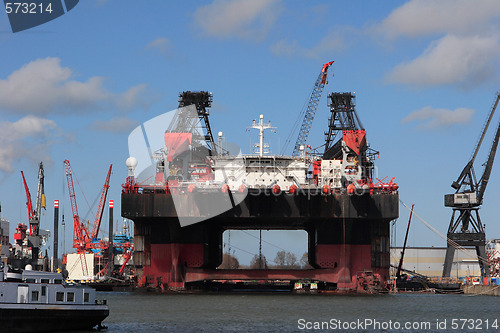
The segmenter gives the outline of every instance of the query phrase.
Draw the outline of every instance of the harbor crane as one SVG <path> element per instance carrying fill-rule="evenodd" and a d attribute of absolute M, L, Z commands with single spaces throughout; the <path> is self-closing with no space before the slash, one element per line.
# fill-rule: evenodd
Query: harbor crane
<path fill-rule="evenodd" d="M 446 207 L 451 207 L 453 211 L 447 235 L 447 239 L 448 243 L 443 271 L 443 277 L 450 277 L 454 257 L 455 247 L 460 246 L 475 247 L 483 277 L 484 276 L 490 277 L 490 270 L 485 247 L 486 238 L 485 237 L 484 227 L 479 214 L 479 210 L 483 202 L 485 192 L 491 173 L 500 136 L 500 121 L 495 133 L 482 176 L 478 181 L 474 169 L 474 163 L 500 99 L 500 92 L 498 92 L 482 130 L 481 135 L 476 145 L 471 158 L 462 171 L 457 180 L 452 183 L 451 187 L 457 191 L 453 194 L 446 194 L 444 198 Z"/>
<path fill-rule="evenodd" d="M 315 83 L 308 102 L 307 106 L 305 110 L 299 117 L 303 117 L 302 124 L 298 134 L 294 148 L 291 156 L 298 156 L 300 152 L 301 147 L 305 147 L 306 142 L 309 135 L 312 124 L 325 86 L 328 83 L 327 78 L 328 68 L 332 65 L 334 61 L 323 64 L 321 71 Z M 286 149 L 289 140 L 287 139 L 284 149 Z M 291 134 L 293 136 L 293 130 Z"/>
<path fill-rule="evenodd" d="M 85 252 L 86 243 L 90 242 L 90 238 L 88 232 L 83 224 L 80 220 L 76 199 L 73 181 L 72 171 L 69 160 L 64 161 L 65 166 L 67 181 L 68 188 L 72 210 L 73 218 L 74 222 L 73 237 L 73 248 L 77 249 L 77 252 L 80 253 Z"/>
<path fill-rule="evenodd" d="M 29 232 L 28 239 L 30 246 L 32 249 L 32 259 L 37 259 L 42 241 L 39 233 L 41 212 L 42 208 L 46 209 L 44 187 L 44 171 L 43 164 L 41 161 L 39 165 L 37 194 L 35 208 L 33 208 L 30 191 L 29 190 L 23 171 L 21 171 L 22 176 L 27 199 L 26 205 L 28 210 L 29 228 Z"/>
<path fill-rule="evenodd" d="M 93 243 L 96 239 L 99 231 L 108 190 L 109 188 L 110 177 L 112 169 L 112 165 L 110 165 L 100 198 L 99 203 L 92 230 L 89 232 L 81 221 L 80 221 L 73 182 L 72 170 L 69 161 L 65 159 L 64 163 L 66 168 L 66 175 L 74 222 L 73 247 L 79 252 L 87 252 L 91 249 L 94 248 Z"/>
<path fill-rule="evenodd" d="M 68 188 L 71 204 L 74 223 L 73 238 L 73 248 L 75 248 L 80 255 L 83 275 L 88 275 L 88 271 L 85 257 L 85 253 L 89 253 L 94 248 L 98 247 L 95 242 L 99 231 L 102 216 L 108 190 L 112 165 L 110 165 L 103 189 L 101 195 L 98 208 L 92 230 L 91 232 L 88 231 L 80 219 L 76 199 L 73 181 L 72 171 L 69 160 L 64 160 Z"/>

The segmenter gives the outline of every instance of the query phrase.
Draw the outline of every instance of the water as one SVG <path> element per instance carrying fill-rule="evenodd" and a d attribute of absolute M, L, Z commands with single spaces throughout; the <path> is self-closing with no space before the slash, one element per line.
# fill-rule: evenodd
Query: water
<path fill-rule="evenodd" d="M 98 298 L 107 299 L 110 309 L 110 316 L 102 323 L 108 327 L 107 333 L 138 332 L 335 332 L 457 332 L 465 331 L 500 332 L 500 298 L 491 296 L 447 295 L 424 294 L 372 295 L 304 295 L 282 294 L 163 294 L 119 293 L 98 293 Z M 411 326 L 409 330 L 402 329 L 406 323 L 419 326 Z M 313 325 L 330 325 L 315 330 Z M 342 325 L 348 325 L 354 329 L 341 329 Z M 499 326 L 497 329 L 491 327 L 496 320 Z M 371 326 L 362 324 L 366 321 L 372 320 Z M 402 326 L 396 330 L 396 321 Z M 467 318 L 467 322 L 458 320 Z M 438 330 L 438 320 L 441 326 Z"/>

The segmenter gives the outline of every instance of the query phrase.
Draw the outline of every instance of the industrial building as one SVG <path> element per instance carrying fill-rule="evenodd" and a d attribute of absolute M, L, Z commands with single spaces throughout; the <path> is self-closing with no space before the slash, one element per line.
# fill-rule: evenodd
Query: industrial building
<path fill-rule="evenodd" d="M 403 269 L 411 271 L 430 277 L 441 277 L 442 275 L 447 247 L 406 247 L 403 265 Z M 457 250 L 452 265 L 452 269 L 450 277 L 455 278 L 460 278 L 472 276 L 481 276 L 481 273 L 475 248 L 468 248 L 463 250 Z M 402 247 L 393 247 L 391 250 L 391 265 L 397 268 L 401 255 Z"/>

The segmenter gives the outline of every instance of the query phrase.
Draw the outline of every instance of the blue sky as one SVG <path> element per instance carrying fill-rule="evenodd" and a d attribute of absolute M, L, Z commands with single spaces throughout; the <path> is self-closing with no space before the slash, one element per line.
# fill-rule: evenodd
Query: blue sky
<path fill-rule="evenodd" d="M 357 109 L 372 147 L 382 153 L 376 162 L 379 177 L 394 177 L 400 186 L 400 197 L 408 205 L 415 203 L 416 212 L 440 232 L 446 233 L 452 211 L 443 206 L 443 197 L 468 160 L 499 85 L 500 33 L 500 4 L 497 0 L 476 2 L 456 0 L 430 1 L 334 1 L 226 0 L 181 2 L 154 0 L 141 2 L 125 0 L 84 0 L 68 13 L 44 25 L 15 34 L 11 32 L 6 14 L 0 14 L 0 195 L 3 216 L 11 221 L 11 236 L 17 222 L 28 222 L 20 173 L 24 170 L 34 197 L 38 161 L 44 161 L 46 172 L 46 194 L 50 206 L 54 199 L 64 200 L 67 249 L 71 241 L 71 211 L 66 189 L 63 194 L 64 159 L 69 159 L 88 202 L 93 202 L 101 190 L 110 162 L 114 166 L 109 197 L 119 203 L 121 186 L 126 177 L 127 137 L 134 127 L 177 106 L 177 93 L 186 90 L 207 90 L 213 92 L 214 102 L 210 119 L 214 132 L 223 131 L 226 138 L 250 152 L 250 135 L 243 129 L 261 113 L 279 129 L 271 141 L 283 144 L 309 94 L 323 63 L 334 60 L 333 73 L 323 95 L 309 138 L 312 147 L 323 144 L 329 111 L 326 105 L 326 94 L 333 91 L 355 91 L 357 96 Z M 500 238 L 500 227 L 495 208 L 500 192 L 497 160 L 481 211 L 488 238 Z M 267 241 L 300 255 L 306 250 L 306 238 L 299 233 L 264 233 Z M 445 242 L 415 219 L 409 245 L 444 246 Z M 257 253 L 257 239 L 241 233 L 232 235 L 231 244 L 247 251 Z M 396 231 L 397 245 L 402 243 L 408 212 L 402 205 Z M 42 219 L 42 228 L 51 228 L 54 212 L 50 207 Z M 82 194 L 77 192 L 80 215 L 85 216 L 88 209 Z M 264 253 L 272 260 L 278 248 L 264 244 Z M 250 254 L 236 251 L 242 262 L 249 262 Z M 486 157 L 483 153 L 476 164 L 478 174 Z M 488 136 L 483 148 L 487 151 L 492 141 Z"/>

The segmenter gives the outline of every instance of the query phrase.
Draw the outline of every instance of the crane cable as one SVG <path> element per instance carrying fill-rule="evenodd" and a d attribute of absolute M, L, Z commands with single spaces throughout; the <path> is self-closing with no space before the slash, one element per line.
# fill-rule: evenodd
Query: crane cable
<path fill-rule="evenodd" d="M 286 252 L 288 252 L 285 249 L 276 245 L 264 240 L 261 241 L 264 242 L 272 246 L 282 250 Z M 242 231 L 246 234 L 254 238 L 258 239 L 260 238 L 244 230 L 240 230 Z"/>
<path fill-rule="evenodd" d="M 476 256 L 475 255 L 471 255 L 469 251 L 464 247 L 460 245 L 446 236 L 442 234 L 436 229 L 433 227 L 421 217 L 413 210 L 413 213 L 417 218 L 419 220 L 428 228 L 435 233 L 441 238 L 456 249 L 460 250 L 461 251 L 467 256 L 472 258 L 476 258 Z M 490 264 L 487 258 L 484 258 L 478 255 L 477 257 L 479 261 Z M 411 211 L 411 207 L 410 209 L 401 199 L 399 199 L 400 203 L 406 208 L 410 211 Z"/>
<path fill-rule="evenodd" d="M 73 168 L 71 168 L 71 174 L 72 178 L 76 180 L 77 183 L 81 193 L 84 198 L 91 213 L 93 214 L 92 209 L 85 195 L 77 177 L 76 176 Z M 88 212 L 86 217 L 88 217 Z M 81 221 L 80 221 L 80 222 L 84 223 Z M 83 220 L 85 220 L 84 218 Z"/>
<path fill-rule="evenodd" d="M 307 110 L 307 106 L 309 102 L 309 97 L 304 103 L 304 104 L 300 111 L 298 116 L 295 121 L 291 130 L 281 150 L 281 154 L 285 154 L 285 153 L 288 148 L 291 141 L 296 134 L 305 116 L 305 114 Z M 311 96 L 313 92 L 315 87 L 313 86 L 308 96 Z"/>
<path fill-rule="evenodd" d="M 255 253 L 252 253 L 250 252 L 235 246 L 231 244 L 231 247 L 246 253 L 254 256 L 258 254 Z M 224 245 L 228 245 L 228 243 L 224 242 Z"/>

